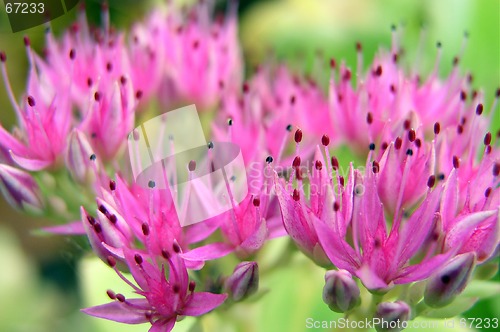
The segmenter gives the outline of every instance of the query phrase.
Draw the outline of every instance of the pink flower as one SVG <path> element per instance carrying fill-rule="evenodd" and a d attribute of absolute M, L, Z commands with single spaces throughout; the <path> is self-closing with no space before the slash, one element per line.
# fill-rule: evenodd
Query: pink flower
<path fill-rule="evenodd" d="M 43 68 L 34 65 L 31 50 L 27 41 L 27 49 L 30 56 L 31 66 L 29 74 L 27 92 L 21 104 L 17 103 L 10 86 L 5 63 L 7 57 L 2 52 L 0 56 L 2 73 L 9 97 L 18 119 L 18 126 L 15 130 L 15 134 L 10 134 L 0 125 L 0 150 L 10 152 L 10 156 L 15 163 L 28 170 L 33 171 L 44 169 L 58 162 L 66 146 L 66 140 L 71 124 L 70 99 L 69 101 L 70 87 L 57 88 L 52 86 Z"/>
<path fill-rule="evenodd" d="M 231 252 L 231 248 L 222 244 L 213 244 L 190 250 L 188 245 L 204 240 L 217 229 L 219 225 L 217 221 L 211 221 L 195 224 L 182 228 L 178 218 L 176 207 L 174 206 L 172 194 L 169 190 L 160 190 L 155 188 L 155 184 L 151 182 L 149 188 L 142 188 L 136 184 L 129 185 L 117 175 L 116 181 L 110 181 L 108 188 L 101 188 L 101 196 L 96 198 L 97 205 L 96 218 L 89 214 L 82 208 L 81 220 L 93 249 L 101 259 L 105 260 L 111 255 L 120 260 L 124 259 L 123 252 L 124 248 L 143 250 L 151 256 L 160 256 L 165 249 L 172 247 L 174 243 L 185 250 L 186 262 L 189 268 L 201 268 L 204 261 L 221 257 Z"/>
<path fill-rule="evenodd" d="M 151 323 L 150 332 L 171 331 L 175 324 L 176 320 L 179 316 L 200 316 L 214 309 L 222 304 L 228 296 L 224 294 L 215 294 L 207 292 L 194 292 L 196 285 L 194 281 L 189 281 L 187 270 L 182 258 L 178 254 L 175 246 L 173 251 L 164 251 L 161 258 L 149 260 L 141 255 L 129 250 L 124 250 L 127 265 L 136 283 L 132 283 L 117 269 L 115 260 L 111 257 L 107 258 L 109 265 L 113 267 L 116 272 L 141 298 L 126 299 L 122 294 L 116 294 L 111 290 L 106 293 L 114 302 L 81 310 L 88 315 L 129 324 Z"/>
<path fill-rule="evenodd" d="M 442 190 L 440 186 L 433 188 L 435 180 L 433 176 L 429 177 L 427 190 L 423 201 L 409 217 L 400 212 L 395 215 L 393 221 L 389 224 L 383 204 L 378 193 L 379 181 L 382 181 L 378 164 L 367 165 L 365 175 L 350 166 L 347 183 L 339 176 L 330 180 L 319 149 L 315 157 L 315 168 L 311 171 L 310 186 L 310 200 L 306 201 L 302 181 L 298 180 L 298 188 L 294 189 L 285 186 L 282 180 L 277 180 L 276 188 L 282 210 L 285 227 L 290 235 L 302 250 L 320 264 L 325 264 L 322 255 L 322 251 L 337 268 L 346 270 L 359 278 L 368 289 L 389 289 L 392 285 L 422 280 L 429 276 L 434 268 L 439 266 L 451 257 L 452 251 L 442 253 L 436 249 L 436 245 L 422 246 L 430 235 L 439 216 L 438 209 Z M 423 253 L 425 257 L 409 264 L 410 259 L 415 259 L 418 253 Z M 414 154 L 408 158 L 418 158 Z"/>
<path fill-rule="evenodd" d="M 44 205 L 43 200 L 40 194 L 38 185 L 33 177 L 28 173 L 11 166 L 3 164 L 0 164 L 0 190 L 10 205 L 18 209 L 30 212 L 42 212 Z"/>
<path fill-rule="evenodd" d="M 236 6 L 234 2 L 230 3 L 227 17 L 219 19 L 214 21 L 210 16 L 210 5 L 206 1 L 191 8 L 184 16 L 180 11 L 169 4 L 165 14 L 161 9 L 152 14 L 146 24 L 136 26 L 133 35 L 132 51 L 135 58 L 141 58 L 136 48 L 147 49 L 142 58 L 151 53 L 150 59 L 139 59 L 142 64 L 156 66 L 153 70 L 162 73 L 158 94 L 166 105 L 172 105 L 187 100 L 195 103 L 203 109 L 213 106 L 219 98 L 221 86 L 226 90 L 233 91 L 234 87 L 240 87 L 243 74 L 243 69 L 237 33 Z M 134 79 L 144 77 L 144 73 L 134 70 Z M 138 80 L 142 82 L 150 79 L 149 77 Z M 153 82 L 157 79 L 153 76 Z"/>
<path fill-rule="evenodd" d="M 470 79 L 460 75 L 458 64 L 461 54 L 456 57 L 452 71 L 449 76 L 442 80 L 438 76 L 439 64 L 442 50 L 439 42 L 435 67 L 424 81 L 419 73 L 407 73 L 400 64 L 402 52 L 397 31 L 393 31 L 393 43 L 390 52 L 383 50 L 378 53 L 366 73 L 362 73 L 362 46 L 357 43 L 358 59 L 358 66 L 356 74 L 342 62 L 339 67 L 335 61 L 331 59 L 330 100 L 330 109 L 338 139 L 361 154 L 366 153 L 370 143 L 374 143 L 378 146 L 386 146 L 397 137 L 405 137 L 408 130 L 413 129 L 425 136 L 432 135 L 434 123 L 439 122 L 442 129 L 449 128 L 460 131 L 469 131 L 469 126 L 473 130 L 481 128 L 483 131 L 488 123 L 484 120 L 473 120 L 476 106 L 482 102 L 482 94 L 472 90 Z"/>

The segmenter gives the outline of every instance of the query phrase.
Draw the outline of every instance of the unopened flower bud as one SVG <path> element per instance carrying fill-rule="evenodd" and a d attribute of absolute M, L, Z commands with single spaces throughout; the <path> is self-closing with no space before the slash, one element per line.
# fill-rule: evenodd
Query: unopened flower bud
<path fill-rule="evenodd" d="M 323 289 L 323 300 L 329 307 L 332 311 L 342 313 L 352 309 L 360 303 L 360 290 L 356 282 L 348 271 L 344 270 L 332 270 L 325 273 L 325 285 Z"/>
<path fill-rule="evenodd" d="M 32 176 L 26 172 L 4 164 L 0 164 L 0 190 L 9 204 L 15 208 L 32 212 L 40 212 L 43 208 L 43 202 L 39 194 L 39 189 L 38 185 Z"/>
<path fill-rule="evenodd" d="M 255 262 L 242 262 L 236 266 L 234 270 L 232 275 L 226 280 L 225 286 L 234 301 L 240 301 L 253 294 L 258 290 L 259 281 L 259 277 L 258 264 Z"/>
<path fill-rule="evenodd" d="M 74 129 L 69 138 L 68 146 L 65 157 L 65 163 L 73 179 L 80 183 L 84 183 L 89 180 L 89 176 L 93 170 L 91 165 L 92 161 L 88 157 L 94 153 L 86 137 L 81 131 Z"/>
<path fill-rule="evenodd" d="M 455 298 L 459 294 L 463 291 L 467 284 L 474 269 L 476 261 L 475 254 L 471 252 L 458 255 L 444 266 L 432 276 L 429 279 L 424 294 L 424 300 L 427 305 L 431 307 L 437 308 L 445 306 L 451 303 Z"/>
<path fill-rule="evenodd" d="M 395 332 L 402 331 L 407 324 L 404 323 L 409 319 L 411 310 L 408 304 L 402 301 L 398 301 L 394 302 L 383 302 L 378 305 L 376 312 L 374 316 L 374 323 L 376 331 L 381 332 Z"/>

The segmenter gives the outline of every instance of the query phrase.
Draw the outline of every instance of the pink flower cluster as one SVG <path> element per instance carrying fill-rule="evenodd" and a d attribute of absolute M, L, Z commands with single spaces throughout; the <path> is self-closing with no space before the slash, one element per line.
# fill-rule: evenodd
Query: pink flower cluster
<path fill-rule="evenodd" d="M 126 34 L 87 26 L 84 15 L 59 39 L 48 33 L 46 54 L 42 57 L 32 52 L 28 38 L 25 42 L 30 68 L 26 91 L 18 103 L 8 83 L 6 55 L 0 52 L 2 75 L 19 123 L 12 133 L 0 126 L 0 190 L 11 204 L 21 209 L 43 210 L 44 201 L 33 175 L 67 169 L 76 186 L 91 187 L 96 205 L 81 206 L 81 220 L 51 229 L 55 233 L 86 234 L 94 252 L 140 297 L 130 299 L 108 290 L 111 303 L 82 310 L 87 314 L 129 324 L 151 322 L 151 331 L 170 331 L 180 316 L 198 316 L 213 310 L 229 298 L 236 302 L 256 291 L 259 273 L 255 262 L 241 262 L 215 293 L 212 287 L 190 281 L 191 273 L 232 252 L 241 260 L 251 259 L 268 239 L 287 234 L 304 254 L 321 266 L 340 269 L 343 282 L 353 288 L 345 278 L 355 276 L 371 291 L 385 292 L 396 285 L 424 280 L 463 253 L 473 253 L 479 265 L 491 258 L 499 244 L 500 186 L 500 152 L 497 139 L 487 129 L 497 110 L 498 92 L 489 112 L 485 112 L 483 94 L 472 90 L 469 79 L 459 74 L 458 57 L 451 75 L 443 81 L 436 75 L 442 48 L 438 49 L 436 68 L 424 79 L 401 68 L 401 50 L 396 37 L 390 52 L 382 51 L 363 74 L 360 45 L 357 75 L 343 64 L 330 60 L 331 79 L 327 90 L 312 79 L 292 72 L 285 66 L 264 66 L 243 83 L 243 66 L 238 45 L 236 13 L 232 6 L 227 17 L 212 21 L 208 6 L 201 4 L 184 13 L 170 7 L 157 10 Z M 128 166 L 120 163 L 127 137 L 142 116 L 143 105 L 155 98 L 169 108 L 189 101 L 208 111 L 218 108 L 212 127 L 213 141 L 229 141 L 240 146 L 248 174 L 249 195 L 229 211 L 204 222 L 182 227 L 175 206 L 176 192 L 158 188 L 152 180 L 146 189 L 131 181 Z M 361 168 L 352 163 L 345 169 L 331 150 L 343 144 L 366 160 Z M 334 308 L 353 307 L 355 298 L 346 305 L 335 302 Z M 201 195 L 210 195 L 210 188 L 201 188 Z M 196 166 L 190 163 L 186 168 L 191 173 Z M 133 281 L 121 271 L 131 272 Z"/>

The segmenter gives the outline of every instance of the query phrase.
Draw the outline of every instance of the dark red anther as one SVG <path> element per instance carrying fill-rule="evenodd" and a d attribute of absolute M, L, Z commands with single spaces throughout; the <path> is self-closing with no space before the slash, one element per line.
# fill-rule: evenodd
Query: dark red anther
<path fill-rule="evenodd" d="M 454 66 L 458 65 L 459 61 L 459 57 L 457 56 L 456 55 L 453 59 L 453 64 Z"/>
<path fill-rule="evenodd" d="M 0 54 L 0 61 L 3 63 L 7 62 L 6 61 L 6 56 L 5 52 L 1 51 Z"/>
<path fill-rule="evenodd" d="M 315 168 L 320 171 L 321 169 L 322 171 L 322 162 L 320 160 L 316 160 L 315 163 Z"/>
<path fill-rule="evenodd" d="M 172 289 L 175 294 L 176 292 L 176 294 L 180 292 L 180 286 L 178 284 L 174 284 Z"/>
<path fill-rule="evenodd" d="M 260 205 L 260 199 L 259 197 L 255 197 L 253 200 L 253 204 L 255 207 L 259 207 Z"/>
<path fill-rule="evenodd" d="M 300 197 L 300 194 L 298 190 L 296 189 L 294 189 L 293 193 L 292 197 L 293 196 L 294 201 L 299 201 Z"/>
<path fill-rule="evenodd" d="M 94 98 L 96 102 L 97 101 L 99 102 L 101 99 L 101 95 L 97 90 L 94 94 Z"/>
<path fill-rule="evenodd" d="M 396 92 L 396 88 L 394 84 L 391 84 L 390 86 L 390 90 L 393 94 L 394 93 Z"/>
<path fill-rule="evenodd" d="M 142 90 L 137 90 L 135 94 L 136 99 L 138 99 L 138 100 L 142 98 L 143 94 Z"/>
<path fill-rule="evenodd" d="M 457 156 L 453 156 L 453 167 L 456 169 L 458 169 L 460 165 L 459 158 Z"/>
<path fill-rule="evenodd" d="M 115 267 L 116 265 L 116 259 L 115 261 L 114 257 L 110 256 L 107 256 L 107 264 L 112 267 Z"/>
<path fill-rule="evenodd" d="M 125 76 L 121 76 L 120 78 L 120 82 L 123 86 L 124 85 L 127 83 L 127 80 Z"/>
<path fill-rule="evenodd" d="M 296 96 L 294 95 L 293 94 L 290 98 L 290 104 L 293 105 L 296 103 Z"/>
<path fill-rule="evenodd" d="M 409 130 L 411 126 L 411 121 L 408 119 L 406 119 L 403 124 L 404 130 Z"/>
<path fill-rule="evenodd" d="M 27 99 L 28 104 L 30 107 L 34 107 L 36 105 L 35 100 L 32 96 L 28 96 Z"/>
<path fill-rule="evenodd" d="M 141 265 L 143 263 L 143 259 L 141 255 L 139 254 L 135 254 L 134 257 L 135 262 L 139 265 Z"/>
<path fill-rule="evenodd" d="M 334 156 L 332 156 L 331 159 L 331 165 L 333 170 L 337 171 L 339 168 L 339 163 L 338 159 Z"/>
<path fill-rule="evenodd" d="M 188 288 L 190 292 L 193 292 L 195 289 L 196 285 L 195 281 L 190 281 L 189 284 Z"/>
<path fill-rule="evenodd" d="M 336 60 L 333 58 L 331 58 L 330 61 L 330 67 L 331 69 L 335 69 L 336 67 Z"/>
<path fill-rule="evenodd" d="M 499 164 L 498 162 L 494 164 L 493 168 L 493 172 L 492 172 L 495 177 L 499 175 L 500 173 L 500 162 Z"/>
<path fill-rule="evenodd" d="M 411 129 L 408 134 L 408 138 L 410 142 L 414 142 L 416 139 L 416 133 L 414 129 Z"/>
<path fill-rule="evenodd" d="M 109 187 L 111 191 L 117 190 L 116 189 L 116 182 L 112 180 L 110 180 Z"/>
<path fill-rule="evenodd" d="M 440 123 L 438 122 L 437 121 L 434 125 L 434 131 L 435 135 L 439 134 L 440 132 Z"/>
<path fill-rule="evenodd" d="M 72 61 L 73 60 L 76 58 L 76 53 L 75 49 L 71 49 L 69 53 L 69 57 Z"/>
<path fill-rule="evenodd" d="M 188 165 L 188 167 L 189 171 L 193 172 L 196 168 L 196 161 L 192 160 L 191 160 Z"/>
<path fill-rule="evenodd" d="M 348 69 L 347 68 L 344 72 L 342 77 L 344 81 L 348 81 L 350 80 L 352 75 L 350 70 Z"/>
<path fill-rule="evenodd" d="M 482 105 L 481 103 L 477 105 L 476 109 L 476 113 L 477 115 L 481 115 L 483 111 L 483 103 Z"/>
<path fill-rule="evenodd" d="M 345 180 L 343 176 L 339 176 L 339 181 L 341 186 L 343 187 L 345 184 Z"/>
<path fill-rule="evenodd" d="M 109 73 L 110 72 L 113 70 L 113 66 L 111 62 L 108 62 L 106 65 L 106 69 Z"/>
<path fill-rule="evenodd" d="M 88 214 L 87 219 L 90 225 L 94 226 L 96 222 L 95 218 L 89 215 Z"/>
<path fill-rule="evenodd" d="M 333 203 L 333 209 L 335 212 L 339 211 L 340 207 L 339 203 L 336 201 Z"/>
<path fill-rule="evenodd" d="M 109 298 L 113 300 L 117 299 L 116 298 L 116 294 L 111 290 L 107 290 L 106 292 Z"/>
<path fill-rule="evenodd" d="M 108 216 L 108 218 L 110 221 L 111 222 L 114 224 L 118 223 L 117 222 L 117 216 L 114 214 L 112 214 Z"/>
<path fill-rule="evenodd" d="M 460 97 L 461 101 L 466 101 L 467 97 L 467 93 L 465 91 L 461 91 L 460 93 Z"/>
<path fill-rule="evenodd" d="M 242 87 L 242 89 L 244 93 L 248 93 L 250 88 L 249 89 L 249 84 L 246 82 L 245 82 Z M 221 80 L 222 84 L 223 84 L 223 83 Z"/>
<path fill-rule="evenodd" d="M 372 169 L 373 173 L 377 174 L 377 172 L 378 174 L 380 170 L 380 166 L 378 162 L 377 161 L 373 161 L 372 164 Z"/>
<path fill-rule="evenodd" d="M 95 232 L 98 233 L 98 234 L 102 232 L 102 228 L 100 224 L 96 222 L 93 226 Z"/>
<path fill-rule="evenodd" d="M 492 189 L 493 188 L 489 187 L 485 190 L 484 195 L 487 199 L 490 195 L 492 191 Z"/>
<path fill-rule="evenodd" d="M 126 301 L 126 299 L 124 295 L 119 293 L 120 294 L 116 294 L 116 298 L 119 302 L 123 302 L 122 303 Z"/>
<path fill-rule="evenodd" d="M 457 132 L 458 134 L 462 134 L 464 130 L 463 126 L 462 125 L 458 125 L 457 128 Z"/>
<path fill-rule="evenodd" d="M 398 150 L 402 147 L 402 143 L 403 143 L 401 138 L 399 137 L 397 137 L 395 141 L 395 149 Z"/>
<path fill-rule="evenodd" d="M 422 142 L 420 138 L 418 138 L 415 140 L 415 144 L 417 148 L 420 148 L 422 146 Z"/>
<path fill-rule="evenodd" d="M 167 260 L 169 260 L 171 258 L 171 254 L 167 251 L 168 250 L 162 249 L 161 253 L 162 257 L 166 259 Z"/>
<path fill-rule="evenodd" d="M 357 42 L 356 43 L 356 50 L 357 52 L 361 52 L 362 50 L 362 45 L 359 41 Z"/>
<path fill-rule="evenodd" d="M 388 147 L 388 143 L 387 142 L 383 142 L 381 145 L 381 148 L 384 152 Z"/>
<path fill-rule="evenodd" d="M 330 139 L 328 135 L 326 134 L 325 133 L 322 137 L 321 141 L 323 146 L 328 146 L 330 142 Z"/>
<path fill-rule="evenodd" d="M 379 65 L 375 70 L 373 73 L 375 74 L 373 75 L 380 77 L 382 74 L 382 66 Z"/>
<path fill-rule="evenodd" d="M 497 88 L 496 92 L 495 97 L 498 98 L 500 97 L 500 88 Z"/>
<path fill-rule="evenodd" d="M 301 163 L 301 159 L 300 156 L 296 156 L 293 161 L 292 164 L 293 167 L 295 168 L 299 167 Z"/>
<path fill-rule="evenodd" d="M 368 112 L 366 118 L 366 120 L 368 124 L 372 124 L 373 122 L 373 114 L 370 112 Z"/>
<path fill-rule="evenodd" d="M 148 236 L 150 233 L 150 229 L 148 224 L 147 223 L 143 223 L 141 226 L 143 234 L 146 236 Z"/>
<path fill-rule="evenodd" d="M 488 132 L 484 137 L 484 141 L 483 141 L 486 146 L 491 144 L 492 138 L 491 132 Z"/>
<path fill-rule="evenodd" d="M 26 47 L 29 47 L 31 44 L 30 40 L 28 36 L 24 36 L 23 38 L 24 44 Z"/>
<path fill-rule="evenodd" d="M 99 211 L 106 215 L 107 213 L 108 215 L 108 212 L 105 206 L 101 204 L 98 208 Z"/>
<path fill-rule="evenodd" d="M 296 143 L 300 143 L 302 140 L 303 134 L 301 129 L 297 129 L 294 136 L 294 139 Z"/>
<path fill-rule="evenodd" d="M 436 177 L 433 175 L 432 175 L 428 178 L 427 185 L 430 188 L 434 187 L 436 181 Z"/>
<path fill-rule="evenodd" d="M 173 245 L 173 251 L 176 253 L 180 253 L 181 249 L 178 243 L 176 242 L 174 242 Z"/>

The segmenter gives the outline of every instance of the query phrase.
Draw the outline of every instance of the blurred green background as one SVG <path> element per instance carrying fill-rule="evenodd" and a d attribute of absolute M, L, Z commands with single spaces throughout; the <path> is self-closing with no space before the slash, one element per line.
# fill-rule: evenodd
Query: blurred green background
<path fill-rule="evenodd" d="M 492 103 L 495 89 L 500 86 L 500 0 L 424 0 L 382 0 L 378 1 L 362 0 L 258 0 L 252 1 L 240 0 L 240 35 L 248 71 L 256 65 L 273 58 L 285 61 L 294 68 L 317 74 L 314 70 L 314 62 L 323 61 L 325 65 L 330 56 L 346 60 L 349 65 L 355 66 L 355 41 L 363 43 L 364 64 L 368 65 L 379 47 L 390 48 L 390 25 L 395 24 L 404 27 L 403 43 L 409 63 L 415 55 L 420 31 L 424 25 L 427 33 L 423 55 L 424 73 L 431 67 L 436 55 L 435 41 L 443 42 L 442 76 L 449 73 L 453 58 L 461 47 L 464 30 L 471 34 L 460 66 L 463 73 L 471 72 L 474 76 L 474 86 L 485 90 L 487 110 Z M 0 274 L 0 331 L 12 332 L 115 331 L 145 331 L 147 326 L 124 326 L 89 318 L 77 311 L 80 307 L 107 302 L 105 291 L 115 277 L 106 267 L 90 257 L 80 260 L 85 254 L 79 242 L 69 238 L 33 236 L 32 231 L 43 226 L 50 225 L 50 221 L 26 216 L 12 210 L 1 197 L 0 202 L 0 260 L 3 264 Z M 306 317 L 329 321 L 337 318 L 322 302 L 323 271 L 298 255 L 278 272 L 261 278 L 262 286 L 270 290 L 256 306 L 250 303 L 237 305 L 223 318 L 215 313 L 202 320 L 207 332 L 224 325 L 226 331 L 241 330 L 244 325 L 246 331 L 304 331 Z M 0 8 L 0 49 L 7 52 L 9 74 L 16 96 L 20 97 L 24 87 L 27 70 L 27 61 L 24 50 L 23 36 L 28 35 L 38 53 L 43 49 L 45 28 L 41 26 L 14 34 L 10 32 L 5 11 Z M 125 28 L 146 14 L 156 1 L 109 0 L 112 22 L 116 27 Z M 468 317 L 500 318 L 500 300 L 497 296 L 479 303 L 467 313 Z M 1 82 L 0 87 L 0 121 L 8 130 L 13 126 L 14 115 Z M 74 10 L 50 23 L 53 30 L 58 35 L 74 20 L 76 14 Z M 285 238 L 267 244 L 264 253 L 270 261 L 288 244 Z M 90 22 L 99 24 L 99 1 L 85 1 Z M 175 329 L 197 331 L 199 326 L 192 326 L 194 320 L 187 319 Z M 492 129 L 495 133 L 500 127 L 500 117 L 497 112 L 492 124 Z M 222 1 L 216 5 L 221 11 L 226 4 Z M 322 60 L 317 59 L 318 50 L 323 54 Z M 185 4 L 193 1 L 177 1 Z M 227 324 L 228 315 L 232 323 Z"/>

